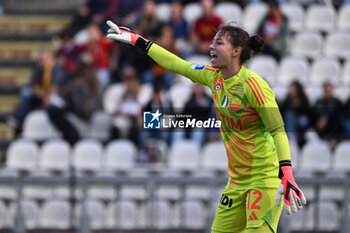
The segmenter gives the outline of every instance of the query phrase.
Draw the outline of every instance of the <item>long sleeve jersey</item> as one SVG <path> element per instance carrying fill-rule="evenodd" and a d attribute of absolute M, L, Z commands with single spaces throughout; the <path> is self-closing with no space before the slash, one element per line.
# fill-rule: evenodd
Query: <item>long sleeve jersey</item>
<path fill-rule="evenodd" d="M 220 70 L 209 65 L 192 63 L 185 61 L 157 45 L 153 43 L 148 52 L 148 55 L 164 68 L 182 75 L 196 83 L 200 83 L 207 86 L 211 89 L 217 117 L 221 122 L 220 132 L 225 146 L 228 160 L 228 173 L 231 186 L 250 187 L 269 187 L 273 188 L 277 187 L 280 183 L 278 176 L 279 165 L 278 161 L 285 160 L 290 160 L 289 144 L 284 129 L 284 124 L 279 109 L 275 100 L 275 95 L 267 83 L 259 76 L 242 65 L 240 71 L 234 76 L 228 79 L 223 78 Z M 274 143 L 274 139 L 279 142 Z"/>

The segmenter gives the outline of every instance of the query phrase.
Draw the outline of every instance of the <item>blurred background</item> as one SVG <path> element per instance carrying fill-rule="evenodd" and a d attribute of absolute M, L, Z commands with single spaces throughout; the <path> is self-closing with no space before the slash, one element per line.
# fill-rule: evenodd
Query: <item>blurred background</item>
<path fill-rule="evenodd" d="M 309 202 L 302 212 L 290 217 L 282 215 L 278 232 L 349 232 L 350 188 L 350 0 L 282 0 L 278 1 L 246 0 L 227 1 L 151 0 L 0 0 L 0 232 L 44 231 L 49 232 L 90 232 L 94 231 L 123 232 L 210 232 L 210 226 L 227 179 L 227 164 L 224 146 L 217 130 L 149 131 L 142 130 L 142 112 L 159 109 L 161 113 L 190 113 L 199 118 L 207 119 L 215 116 L 210 90 L 165 70 L 132 46 L 109 41 L 105 37 L 107 19 L 128 27 L 188 61 L 209 65 L 208 47 L 219 26 L 224 23 L 232 22 L 246 29 L 249 33 L 264 36 L 265 46 L 262 53 L 254 57 L 245 65 L 264 78 L 275 92 L 289 137 L 295 176 Z"/>

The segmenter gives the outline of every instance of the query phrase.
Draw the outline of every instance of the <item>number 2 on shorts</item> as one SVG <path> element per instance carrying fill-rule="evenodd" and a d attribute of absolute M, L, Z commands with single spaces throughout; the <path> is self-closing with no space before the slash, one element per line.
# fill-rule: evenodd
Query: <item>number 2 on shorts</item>
<path fill-rule="evenodd" d="M 248 196 L 248 200 L 247 207 L 248 211 L 250 209 L 261 209 L 261 206 L 258 206 L 257 203 L 261 200 L 262 196 L 262 193 L 259 191 L 257 190 L 252 193 L 252 191 L 249 191 Z M 257 197 L 255 201 L 253 202 L 251 206 L 250 205 L 251 195 L 253 194 L 255 197 L 257 194 Z"/>

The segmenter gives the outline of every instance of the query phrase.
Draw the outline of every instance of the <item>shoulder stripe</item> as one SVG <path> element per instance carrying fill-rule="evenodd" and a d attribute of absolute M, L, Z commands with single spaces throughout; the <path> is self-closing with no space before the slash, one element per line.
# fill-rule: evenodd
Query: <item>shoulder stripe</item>
<path fill-rule="evenodd" d="M 216 68 L 211 68 L 205 67 L 205 70 L 207 70 L 219 73 L 219 70 L 215 69 Z"/>
<path fill-rule="evenodd" d="M 256 91 L 262 104 L 264 104 L 264 101 L 257 87 L 253 81 L 252 82 L 252 78 L 249 78 L 248 81 L 250 81 L 250 82 Z"/>
<path fill-rule="evenodd" d="M 252 78 L 258 87 L 260 91 L 260 92 L 262 95 L 265 101 L 266 104 L 267 101 L 263 92 L 260 86 L 256 80 L 254 79 L 256 78 Z"/>
<path fill-rule="evenodd" d="M 248 84 L 254 95 L 258 102 L 259 106 L 261 105 L 261 104 L 258 97 L 257 96 L 254 89 L 253 89 L 251 85 L 248 81 L 249 80 L 244 81 Z"/>

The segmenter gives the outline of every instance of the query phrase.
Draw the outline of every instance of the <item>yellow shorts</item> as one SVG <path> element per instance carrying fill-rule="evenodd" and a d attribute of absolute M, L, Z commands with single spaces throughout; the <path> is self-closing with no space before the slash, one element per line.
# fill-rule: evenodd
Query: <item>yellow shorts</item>
<path fill-rule="evenodd" d="M 241 232 L 249 228 L 258 228 L 265 222 L 267 223 L 274 233 L 276 232 L 283 205 L 277 207 L 275 204 L 275 197 L 277 189 L 269 188 L 264 188 L 244 189 L 235 187 L 231 189 L 229 186 L 226 186 L 219 203 L 213 223 L 212 228 L 212 233 L 232 233 Z"/>

